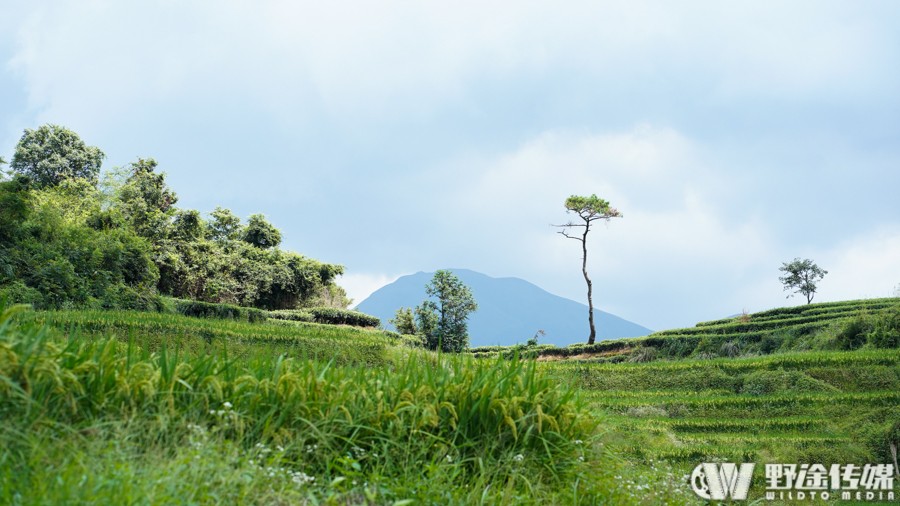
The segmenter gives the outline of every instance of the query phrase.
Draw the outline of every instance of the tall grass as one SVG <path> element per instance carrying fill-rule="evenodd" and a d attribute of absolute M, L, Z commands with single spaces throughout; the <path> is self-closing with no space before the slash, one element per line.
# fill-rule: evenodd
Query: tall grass
<path fill-rule="evenodd" d="M 0 322 L 0 504 L 92 502 L 293 503 L 332 501 L 342 504 L 381 504 L 411 499 L 427 503 L 527 502 L 574 503 L 629 497 L 613 485 L 615 461 L 602 463 L 608 453 L 592 444 L 597 424 L 574 393 L 538 371 L 534 363 L 515 360 L 482 361 L 417 352 L 390 367 L 363 367 L 301 358 L 183 353 L 162 340 L 154 350 L 111 338 L 77 339 L 41 326 L 27 313 L 22 324 L 13 323 L 15 309 L 5 309 Z"/>

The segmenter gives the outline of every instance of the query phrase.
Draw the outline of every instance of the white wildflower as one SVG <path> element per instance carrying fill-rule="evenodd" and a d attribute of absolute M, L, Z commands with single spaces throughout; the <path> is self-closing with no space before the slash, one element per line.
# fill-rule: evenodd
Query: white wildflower
<path fill-rule="evenodd" d="M 227 410 L 232 408 L 234 406 L 229 402 L 227 401 L 223 403 L 223 407 Z"/>
<path fill-rule="evenodd" d="M 518 454 L 514 456 L 513 459 L 516 462 L 520 462 L 524 460 L 524 455 L 522 454 Z"/>

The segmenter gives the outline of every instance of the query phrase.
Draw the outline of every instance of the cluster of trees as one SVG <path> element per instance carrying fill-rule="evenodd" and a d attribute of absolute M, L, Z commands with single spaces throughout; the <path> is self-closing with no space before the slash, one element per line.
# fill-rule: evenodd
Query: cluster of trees
<path fill-rule="evenodd" d="M 438 270 L 425 288 L 428 298 L 415 308 L 399 308 L 391 322 L 401 334 L 420 336 L 425 348 L 447 352 L 460 352 L 465 350 L 469 344 L 467 325 L 469 314 L 477 310 L 477 304 L 469 288 L 449 270 Z"/>
<path fill-rule="evenodd" d="M 175 207 L 178 199 L 153 158 L 141 159 L 101 176 L 102 150 L 85 144 L 73 131 L 53 124 L 24 132 L 0 184 L 0 295 L 43 308 L 92 307 L 144 309 L 159 304 L 159 295 L 269 309 L 288 309 L 312 306 L 346 307 L 350 301 L 334 279 L 343 273 L 343 266 L 320 262 L 279 248 L 282 233 L 260 214 L 250 216 L 245 223 L 228 209 L 217 208 L 205 219 L 199 211 Z"/>

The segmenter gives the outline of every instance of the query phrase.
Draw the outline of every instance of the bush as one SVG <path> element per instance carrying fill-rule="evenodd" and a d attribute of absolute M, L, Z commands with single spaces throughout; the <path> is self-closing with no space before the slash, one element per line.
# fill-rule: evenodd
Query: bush
<path fill-rule="evenodd" d="M 871 346 L 878 348 L 900 348 L 900 305 L 881 311 L 874 319 L 871 331 L 868 336 L 868 341 Z"/>
<path fill-rule="evenodd" d="M 835 336 L 833 343 L 836 348 L 842 350 L 854 350 L 863 346 L 866 342 L 866 337 L 870 329 L 870 322 L 862 313 L 857 316 L 845 322 L 839 331 Z"/>
<path fill-rule="evenodd" d="M 266 317 L 266 313 L 262 310 L 251 308 L 246 308 L 224 304 L 216 304 L 198 301 L 186 300 L 176 300 L 175 307 L 175 311 L 180 314 L 187 316 L 202 318 L 215 318 L 247 321 L 253 323 L 265 321 Z"/>
<path fill-rule="evenodd" d="M 839 392 L 837 388 L 824 382 L 809 376 L 800 371 L 787 371 L 780 369 L 778 370 L 761 370 L 752 372 L 744 376 L 740 393 L 751 395 L 768 395 L 782 393 L 833 392 Z"/>
<path fill-rule="evenodd" d="M 36 307 L 41 307 L 43 302 L 42 294 L 36 289 L 27 286 L 22 282 L 17 280 L 7 285 L 0 287 L 0 300 L 6 300 L 11 304 L 29 304 Z"/>
<path fill-rule="evenodd" d="M 269 318 L 279 320 L 303 322 L 314 322 L 315 318 L 311 312 L 304 310 L 273 310 L 266 313 Z"/>
<path fill-rule="evenodd" d="M 315 323 L 334 324 L 341 324 L 362 327 L 378 327 L 381 323 L 379 318 L 359 312 L 355 311 L 329 307 L 314 307 L 307 310 L 313 315 Z"/>
<path fill-rule="evenodd" d="M 165 303 L 161 297 L 155 294 L 139 291 L 129 286 L 121 284 L 117 284 L 108 288 L 100 302 L 100 306 L 105 309 L 116 309 L 146 311 L 164 312 L 166 307 Z"/>
<path fill-rule="evenodd" d="M 641 346 L 631 353 L 628 359 L 629 362 L 635 362 L 639 363 L 650 362 L 656 359 L 658 355 L 658 351 L 657 348 L 650 346 Z"/>

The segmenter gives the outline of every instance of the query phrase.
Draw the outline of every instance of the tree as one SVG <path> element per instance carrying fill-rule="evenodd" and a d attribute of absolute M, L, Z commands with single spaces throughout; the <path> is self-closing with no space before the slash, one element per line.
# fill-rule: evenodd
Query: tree
<path fill-rule="evenodd" d="M 416 310 L 416 316 L 419 332 L 424 336 L 426 348 L 450 352 L 462 352 L 468 345 L 468 339 L 467 320 L 470 313 L 477 310 L 477 304 L 469 288 L 464 284 L 451 272 L 447 270 L 438 270 L 426 288 L 426 294 L 432 298 L 424 301 Z"/>
<path fill-rule="evenodd" d="M 2 166 L 8 164 L 6 160 L 2 157 L 0 157 L 0 182 L 5 181 L 7 180 L 11 173 L 7 171 L 2 169 Z"/>
<path fill-rule="evenodd" d="M 280 231 L 267 221 L 262 214 L 253 214 L 248 219 L 248 223 L 243 232 L 243 240 L 248 243 L 259 248 L 266 249 L 277 247 L 281 241 L 281 235 Z"/>
<path fill-rule="evenodd" d="M 207 224 L 208 231 L 211 239 L 222 242 L 231 240 L 235 240 L 239 238 L 241 227 L 240 218 L 233 214 L 231 210 L 219 207 L 217 207 L 210 214 L 211 219 Z"/>
<path fill-rule="evenodd" d="M 177 202 L 177 194 L 165 183 L 165 173 L 156 172 L 157 163 L 153 158 L 139 159 L 129 165 L 127 178 L 117 190 L 117 198 L 119 207 L 124 217 L 139 235 L 148 239 L 154 244 L 158 244 L 167 236 L 171 218 L 176 210 L 174 206 Z"/>
<path fill-rule="evenodd" d="M 411 308 L 402 307 L 397 310 L 393 319 L 389 320 L 390 324 L 394 325 L 398 333 L 406 335 L 414 335 L 417 331 L 413 311 Z"/>
<path fill-rule="evenodd" d="M 10 166 L 12 170 L 30 178 L 35 186 L 39 188 L 57 185 L 65 179 L 84 178 L 96 186 L 102 160 L 106 156 L 99 148 L 86 145 L 76 133 L 61 126 L 49 124 L 42 126 L 35 130 L 26 129 L 17 146 Z"/>
<path fill-rule="evenodd" d="M 583 223 L 575 223 L 571 222 L 561 225 L 553 225 L 563 229 L 558 232 L 567 238 L 579 241 L 582 247 L 582 271 L 587 287 L 587 295 L 589 311 L 588 317 L 590 330 L 588 344 L 594 344 L 596 337 L 596 330 L 594 320 L 592 297 L 592 282 L 588 275 L 587 268 L 587 237 L 592 223 L 599 220 L 607 220 L 616 217 L 622 217 L 621 213 L 610 206 L 609 202 L 593 194 L 589 197 L 572 195 L 565 202 L 566 213 L 573 212 L 581 219 Z M 574 228 L 583 228 L 583 232 L 579 234 L 570 234 L 570 230 Z"/>
<path fill-rule="evenodd" d="M 816 283 L 823 278 L 828 272 L 820 268 L 811 259 L 804 259 L 802 260 L 798 257 L 789 263 L 785 262 L 779 270 L 786 274 L 778 278 L 784 285 L 784 290 L 792 290 L 805 296 L 809 305 L 813 299 L 817 288 Z M 794 295 L 791 293 L 788 298 Z"/>
<path fill-rule="evenodd" d="M 175 214 L 171 228 L 171 237 L 176 240 L 183 241 L 194 241 L 203 238 L 203 234 L 206 228 L 201 217 L 199 212 L 195 210 L 180 210 Z"/>

